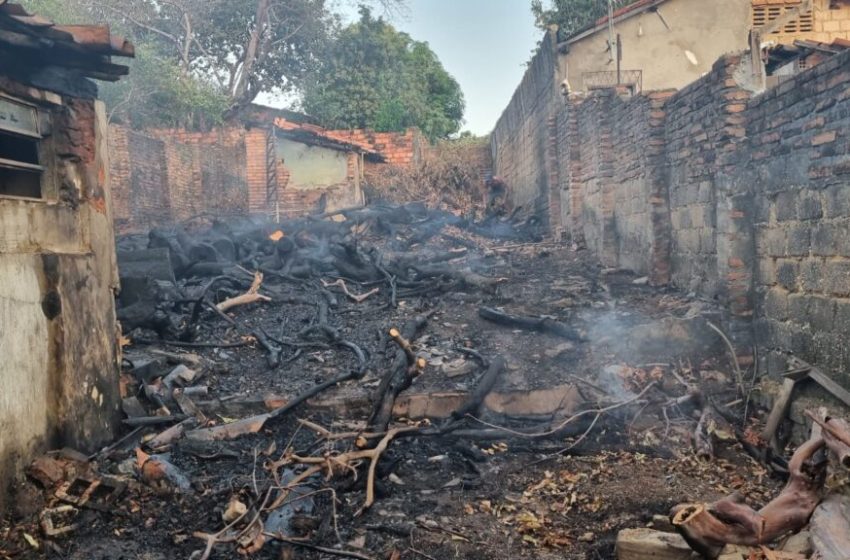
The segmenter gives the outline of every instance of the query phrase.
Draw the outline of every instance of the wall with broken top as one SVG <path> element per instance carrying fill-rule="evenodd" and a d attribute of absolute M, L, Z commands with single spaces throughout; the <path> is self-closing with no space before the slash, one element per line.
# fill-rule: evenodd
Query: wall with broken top
<path fill-rule="evenodd" d="M 723 56 L 707 75 L 679 91 L 650 92 L 634 96 L 614 89 L 562 96 L 554 110 L 551 102 L 513 104 L 506 112 L 516 130 L 532 131 L 550 144 L 542 152 L 528 146 L 536 141 L 493 134 L 496 173 L 508 176 L 515 201 L 527 200 L 531 192 L 556 203 L 539 205 L 537 210 L 554 236 L 564 235 L 578 246 L 587 246 L 605 266 L 626 268 L 648 277 L 653 285 L 669 284 L 723 302 L 729 312 L 728 330 L 743 350 L 756 341 L 770 373 L 782 372 L 786 354 L 793 353 L 828 370 L 842 383 L 850 384 L 850 352 L 847 343 L 850 309 L 850 167 L 846 161 L 850 147 L 850 54 L 844 52 L 764 93 L 753 91 L 747 54 Z M 516 95 L 546 77 L 532 66 Z M 535 173 L 515 173 L 515 169 L 536 166 Z M 550 79 L 551 88 L 558 82 L 557 72 Z"/>
<path fill-rule="evenodd" d="M 247 161 L 247 149 L 248 137 L 243 129 L 223 129 L 208 133 L 188 133 L 180 131 L 154 131 L 140 132 L 112 124 L 109 128 L 109 148 L 115 200 L 115 228 L 118 233 L 145 231 L 153 227 L 173 224 L 206 214 L 247 214 L 250 202 Z M 265 198 L 265 177 L 262 177 L 261 192 Z M 259 152 L 265 158 L 265 149 Z"/>
<path fill-rule="evenodd" d="M 112 440 L 120 423 L 118 377 L 118 329 L 115 316 L 114 293 L 118 284 L 115 255 L 106 143 L 106 117 L 103 105 L 93 99 L 93 88 L 66 95 L 22 85 L 0 77 L 0 91 L 37 108 L 42 119 L 40 163 L 43 167 L 41 197 L 0 197 L 0 353 L 3 361 L 0 376 L 0 512 L 7 503 L 7 491 L 17 480 L 23 467 L 37 453 L 66 446 L 89 452 Z"/>
<path fill-rule="evenodd" d="M 382 162 L 364 160 L 357 152 L 339 152 L 344 167 L 336 184 L 318 185 L 308 181 L 299 183 L 298 170 L 287 167 L 282 149 L 288 142 L 315 152 L 326 150 L 275 137 L 273 127 L 224 127 L 205 132 L 191 132 L 179 129 L 136 131 L 120 125 L 111 125 L 109 129 L 109 147 L 115 206 L 115 228 L 119 234 L 144 232 L 156 226 L 169 226 L 199 217 L 262 215 L 273 217 L 296 216 L 319 211 L 327 211 L 364 204 L 361 179 L 380 185 L 383 179 L 420 163 L 429 150 L 427 141 L 418 130 L 411 129 L 402 133 L 379 133 L 361 130 L 343 131 L 324 131 L 329 138 L 366 147 L 383 157 Z"/>

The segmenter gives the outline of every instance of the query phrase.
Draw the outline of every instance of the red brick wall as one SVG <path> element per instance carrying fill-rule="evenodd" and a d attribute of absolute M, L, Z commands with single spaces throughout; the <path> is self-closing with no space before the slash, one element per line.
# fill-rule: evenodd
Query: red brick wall
<path fill-rule="evenodd" d="M 254 128 L 246 131 L 245 138 L 247 168 L 246 172 L 249 197 L 249 211 L 253 214 L 262 214 L 273 215 L 276 211 L 281 189 L 286 185 L 286 181 L 281 183 L 280 171 L 273 145 L 269 146 L 273 140 L 272 131 L 260 128 Z M 269 185 L 277 185 L 278 189 L 274 192 L 269 192 Z"/>
<path fill-rule="evenodd" d="M 380 154 L 388 165 L 408 166 L 420 162 L 427 153 L 429 143 L 417 128 L 411 128 L 404 132 L 377 132 L 369 130 L 332 130 L 324 132 L 329 137 L 365 147 Z"/>
<path fill-rule="evenodd" d="M 155 130 L 142 133 L 111 125 L 109 137 L 110 161 L 113 195 L 115 199 L 115 229 L 120 233 L 145 231 L 155 226 L 170 225 L 202 214 L 219 215 L 247 214 L 249 210 L 249 195 L 248 136 L 244 130 L 237 128 L 224 129 L 206 133 L 199 133 L 174 130 Z"/>

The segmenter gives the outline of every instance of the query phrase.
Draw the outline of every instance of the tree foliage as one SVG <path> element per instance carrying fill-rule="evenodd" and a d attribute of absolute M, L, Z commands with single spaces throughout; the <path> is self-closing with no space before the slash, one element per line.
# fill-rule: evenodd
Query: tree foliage
<path fill-rule="evenodd" d="M 369 9 L 361 6 L 359 21 L 344 28 L 328 46 L 315 69 L 306 79 L 302 107 L 329 128 L 372 128 L 379 131 L 400 131 L 416 125 L 431 139 L 447 137 L 460 129 L 464 110 L 464 100 L 460 87 L 426 43 L 415 41 L 407 34 L 400 32 L 381 18 L 375 18 Z"/>
<path fill-rule="evenodd" d="M 276 93 L 298 91 L 310 70 L 318 65 L 317 58 L 338 26 L 338 22 L 327 6 L 329 0 L 21 0 L 29 10 L 62 23 L 108 22 L 115 32 L 128 36 L 137 46 L 137 58 L 129 63 L 132 71 L 127 79 L 102 87 L 102 94 L 113 118 L 138 126 L 175 126 L 202 127 L 216 124 L 252 102 L 260 92 Z M 399 0 L 372 0 L 388 9 L 403 2 Z"/>
<path fill-rule="evenodd" d="M 550 25 L 554 24 L 558 25 L 559 35 L 567 37 L 581 30 L 608 13 L 609 0 L 546 0 L 532 0 L 531 7 L 537 26 L 543 30 L 548 29 Z M 613 0 L 614 10 L 626 4 L 628 0 Z"/>

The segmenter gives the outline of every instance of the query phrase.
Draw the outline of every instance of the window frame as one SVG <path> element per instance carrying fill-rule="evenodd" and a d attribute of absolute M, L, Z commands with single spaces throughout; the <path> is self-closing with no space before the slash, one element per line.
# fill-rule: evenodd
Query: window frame
<path fill-rule="evenodd" d="M 18 138 L 28 141 L 34 142 L 37 156 L 37 164 L 0 157 L 0 167 L 14 171 L 38 174 L 39 197 L 8 194 L 0 192 L 0 200 L 12 200 L 47 203 L 55 200 L 55 184 L 52 161 L 53 153 L 53 146 L 51 134 L 51 111 L 38 104 L 16 97 L 0 90 L 0 100 L 32 109 L 34 117 L 35 133 L 23 128 L 7 127 L 0 125 L 0 134 L 10 138 Z"/>

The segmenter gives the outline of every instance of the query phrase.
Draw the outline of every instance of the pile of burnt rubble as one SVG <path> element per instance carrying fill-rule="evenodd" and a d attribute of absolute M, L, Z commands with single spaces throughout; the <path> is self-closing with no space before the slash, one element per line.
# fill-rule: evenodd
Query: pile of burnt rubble
<path fill-rule="evenodd" d="M 850 433 L 846 423 L 821 411 L 812 414 L 813 436 L 784 460 L 774 434 L 788 403 L 778 401 L 761 434 L 752 431 L 751 387 L 739 370 L 722 382 L 704 382 L 693 371 L 671 367 L 608 367 L 595 379 L 580 379 L 568 390 L 544 389 L 555 408 L 539 415 L 504 411 L 494 401 L 517 402 L 521 397 L 494 394 L 508 367 L 499 352 L 484 355 L 467 338 L 436 350 L 423 333 L 440 309 L 459 301 L 475 302 L 478 318 L 513 331 L 541 333 L 555 356 L 588 340 L 584 326 L 555 316 L 508 313 L 497 306 L 505 255 L 521 247 L 542 246 L 534 225 L 495 219 L 476 224 L 448 213 L 412 205 L 380 205 L 273 223 L 221 219 L 201 227 L 161 229 L 118 240 L 122 289 L 117 310 L 126 336 L 121 381 L 126 433 L 112 445 L 89 457 L 66 449 L 40 458 L 28 470 L 49 497 L 39 514 L 40 536 L 25 533 L 34 548 L 65 555 L 62 543 L 107 512 L 130 520 L 141 514 L 147 526 L 158 515 L 174 515 L 172 499 L 183 507 L 173 545 L 195 560 L 240 555 L 263 558 L 334 557 L 370 559 L 438 556 L 393 543 L 412 539 L 414 530 L 441 532 L 453 541 L 467 538 L 423 516 L 406 523 L 368 525 L 389 539 L 365 545 L 349 538 L 344 526 L 364 517 L 388 492 L 386 485 L 402 485 L 393 446 L 435 465 L 445 461 L 450 448 L 469 467 L 511 447 L 548 445 L 546 461 L 582 447 L 594 433 L 606 432 L 618 444 L 637 423 L 653 421 L 661 434 L 684 431 L 694 457 L 711 463 L 722 447 L 735 444 L 788 480 L 784 490 L 757 510 L 738 493 L 717 501 L 680 504 L 649 528 L 625 529 L 617 536 L 616 555 L 622 560 L 707 558 L 785 560 L 846 558 L 848 502 L 826 478 L 850 466 Z M 413 384 L 442 357 L 447 375 L 475 375 L 466 390 L 419 408 L 402 400 Z M 366 384 L 369 388 L 361 399 L 321 400 L 329 393 Z M 145 528 L 116 523 L 107 526 L 145 540 Z M 537 543 L 546 531 L 539 527 L 523 534 L 524 541 Z M 306 360 L 323 376 L 295 375 Z M 444 489 L 466 484 L 464 476 L 438 482 Z M 626 390 L 611 392 L 606 376 Z M 13 555 L 0 545 L 0 557 Z"/>

